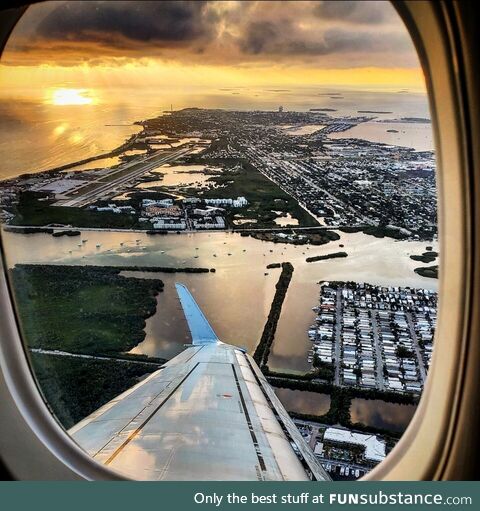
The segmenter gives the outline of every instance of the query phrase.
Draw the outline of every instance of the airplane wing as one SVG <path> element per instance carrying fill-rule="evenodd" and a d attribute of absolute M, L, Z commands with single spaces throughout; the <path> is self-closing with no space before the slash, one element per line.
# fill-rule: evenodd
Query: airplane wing
<path fill-rule="evenodd" d="M 220 341 L 198 305 L 187 288 L 187 287 L 180 283 L 176 283 L 175 286 L 188 324 L 192 339 L 192 344 L 197 345 L 213 343 L 218 343 Z"/>
<path fill-rule="evenodd" d="M 299 432 L 254 361 L 243 349 L 221 343 L 197 304 L 185 286 L 177 284 L 177 290 L 192 336 L 193 344 L 144 380 L 103 406 L 69 430 L 74 440 L 96 460 L 131 478 L 142 480 L 325 480 L 330 479 Z"/>

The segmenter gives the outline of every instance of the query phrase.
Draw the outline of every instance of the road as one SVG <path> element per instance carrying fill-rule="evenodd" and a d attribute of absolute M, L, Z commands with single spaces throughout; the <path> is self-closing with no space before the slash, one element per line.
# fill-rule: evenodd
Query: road
<path fill-rule="evenodd" d="M 412 317 L 410 312 L 407 312 L 406 315 L 407 321 L 409 325 L 411 335 L 416 355 L 417 361 L 417 365 L 419 369 L 421 380 L 422 388 L 424 384 L 427 376 L 423 359 L 420 349 L 415 329 Z"/>
<path fill-rule="evenodd" d="M 249 148 L 245 151 L 252 159 L 256 169 L 287 193 L 299 202 L 299 198 L 290 189 L 286 189 L 284 184 L 274 174 L 280 169 L 289 168 L 291 174 L 295 174 L 297 178 L 302 180 L 307 183 L 310 187 L 325 194 L 332 200 L 339 204 L 345 209 L 349 210 L 367 225 L 375 225 L 375 222 L 361 214 L 351 205 L 340 199 L 320 186 L 311 179 L 305 175 L 305 170 L 302 166 L 295 162 L 286 161 L 280 160 L 265 152 Z M 272 170 L 266 163 L 271 163 L 275 165 L 276 170 Z M 313 216 L 315 215 L 305 206 L 304 208 Z M 265 172 L 267 168 L 269 168 L 269 172 Z"/>
<path fill-rule="evenodd" d="M 134 364 L 151 365 L 159 368 L 162 364 L 160 363 L 147 361 L 135 360 L 129 360 L 121 358 L 112 357 L 81 354 L 72 353 L 58 350 L 47 350 L 39 348 L 30 348 L 30 352 L 34 353 L 55 356 L 65 357 L 86 359 L 101 360 L 106 360 L 110 361 L 123 362 L 130 364 Z"/>
<path fill-rule="evenodd" d="M 72 192 L 75 196 L 58 201 L 55 205 L 67 207 L 82 207 L 102 198 L 110 191 L 152 170 L 165 163 L 170 163 L 179 158 L 186 155 L 192 151 L 192 147 L 183 147 L 175 151 L 166 154 L 164 151 L 159 151 L 140 162 L 138 160 L 120 166 L 110 173 L 79 187 Z M 125 173 L 129 168 L 132 171 Z M 98 185 L 91 189 L 94 184 Z M 116 173 L 119 176 L 115 177 Z"/>
<path fill-rule="evenodd" d="M 138 229 L 87 227 L 76 227 L 71 225 L 57 226 L 53 226 L 51 227 L 47 225 L 43 226 L 33 225 L 13 225 L 7 224 L 6 227 L 8 227 L 7 232 L 12 231 L 26 229 L 39 229 L 39 230 L 47 228 L 56 231 L 74 230 L 85 231 L 114 232 L 145 233 L 153 229 Z M 333 230 L 338 229 L 343 226 L 319 226 L 315 227 L 295 227 L 294 229 L 282 227 L 276 228 L 261 228 L 239 229 L 228 229 L 202 230 L 186 229 L 178 232 L 182 234 L 190 234 L 196 232 L 227 232 L 231 233 L 252 232 L 284 232 L 290 230 L 298 231 L 299 230 Z M 353 228 L 358 226 L 349 226 Z"/>
<path fill-rule="evenodd" d="M 342 289 L 337 289 L 336 296 L 336 310 L 335 333 L 335 383 L 334 381 L 335 386 L 341 386 L 340 379 L 341 355 L 342 328 L 343 318 L 342 320 L 343 312 Z"/>
<path fill-rule="evenodd" d="M 373 334 L 374 342 L 376 357 L 376 380 L 377 388 L 383 391 L 385 386 L 384 382 L 383 365 L 383 358 L 382 351 L 380 343 L 379 332 L 376 314 L 377 311 L 371 310 L 371 322 Z"/>

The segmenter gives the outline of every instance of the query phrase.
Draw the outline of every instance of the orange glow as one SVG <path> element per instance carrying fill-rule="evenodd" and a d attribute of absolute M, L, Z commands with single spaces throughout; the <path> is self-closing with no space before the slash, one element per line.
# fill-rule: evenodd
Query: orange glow
<path fill-rule="evenodd" d="M 90 105 L 96 103 L 97 101 L 91 90 L 85 89 L 62 88 L 58 88 L 48 91 L 46 103 L 49 104 L 58 106 L 73 105 Z"/>

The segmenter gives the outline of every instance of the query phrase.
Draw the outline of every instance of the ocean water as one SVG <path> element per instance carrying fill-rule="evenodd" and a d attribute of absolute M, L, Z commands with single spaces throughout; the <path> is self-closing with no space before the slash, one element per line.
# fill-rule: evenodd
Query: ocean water
<path fill-rule="evenodd" d="M 221 93 L 170 95 L 166 97 L 153 91 L 134 91 L 126 90 L 102 96 L 116 98 L 107 103 L 70 106 L 47 105 L 41 102 L 6 99 L 0 89 L 0 180 L 27 173 L 45 170 L 110 151 L 140 129 L 133 122 L 160 115 L 165 110 L 192 107 L 219 108 L 245 110 L 277 110 L 280 105 L 287 111 L 306 111 L 317 108 L 330 108 L 329 116 L 352 116 L 367 115 L 381 119 L 398 119 L 402 117 L 429 117 L 428 102 L 425 94 L 399 92 L 351 91 L 330 92 L 320 89 L 304 89 L 268 95 L 256 95 L 249 91 L 236 95 Z M 359 110 L 371 110 L 387 112 L 389 114 L 361 114 Z"/>

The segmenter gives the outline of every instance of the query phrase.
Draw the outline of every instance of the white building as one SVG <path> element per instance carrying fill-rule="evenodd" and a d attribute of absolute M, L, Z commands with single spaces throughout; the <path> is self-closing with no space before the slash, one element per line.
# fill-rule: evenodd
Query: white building
<path fill-rule="evenodd" d="M 152 199 L 144 199 L 142 200 L 142 204 L 143 208 L 150 206 L 170 207 L 173 206 L 173 199 L 166 198 L 168 199 L 160 199 L 156 200 Z"/>
<path fill-rule="evenodd" d="M 154 221 L 153 225 L 154 229 L 169 230 L 186 230 L 186 225 L 185 221 L 177 218 L 160 217 L 162 218 L 157 218 L 151 219 Z"/>
<path fill-rule="evenodd" d="M 374 463 L 380 463 L 386 456 L 386 445 L 384 441 L 379 439 L 376 435 L 357 433 L 343 429 L 330 427 L 325 430 L 323 441 L 326 442 L 332 442 L 338 444 L 346 444 L 363 446 L 366 450 L 364 455 L 366 460 Z"/>
<path fill-rule="evenodd" d="M 205 199 L 204 203 L 216 206 L 222 206 L 243 207 L 249 204 L 246 198 L 240 195 L 237 199 L 225 198 Z"/>

